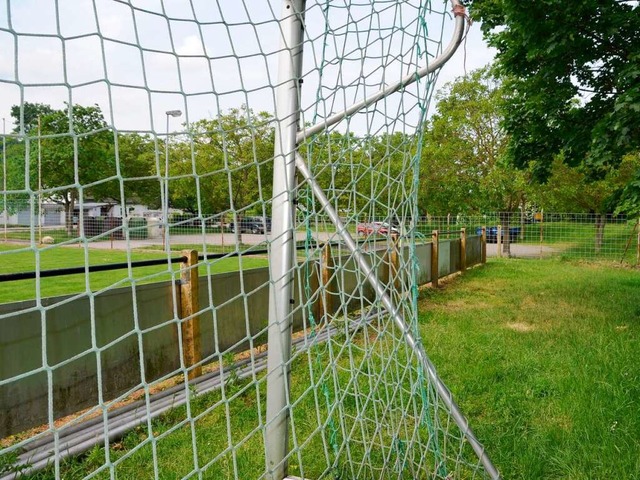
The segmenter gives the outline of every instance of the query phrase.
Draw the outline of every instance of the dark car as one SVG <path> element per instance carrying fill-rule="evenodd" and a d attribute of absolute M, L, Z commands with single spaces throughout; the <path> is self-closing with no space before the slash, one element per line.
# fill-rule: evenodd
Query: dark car
<path fill-rule="evenodd" d="M 497 243 L 498 230 L 497 226 L 492 226 L 490 227 L 486 227 L 486 239 L 487 243 Z M 519 227 L 509 227 L 509 243 L 515 243 L 520 235 L 521 228 Z M 479 227 L 475 230 L 477 235 L 482 235 L 482 229 L 483 228 Z M 502 243 L 504 243 L 506 237 L 504 228 L 502 231 Z"/>
<path fill-rule="evenodd" d="M 267 217 L 248 216 L 243 218 L 237 223 L 239 224 L 238 233 L 245 233 L 262 234 L 271 232 L 271 219 Z M 233 222 L 228 225 L 231 232 L 236 232 L 236 226 Z"/>

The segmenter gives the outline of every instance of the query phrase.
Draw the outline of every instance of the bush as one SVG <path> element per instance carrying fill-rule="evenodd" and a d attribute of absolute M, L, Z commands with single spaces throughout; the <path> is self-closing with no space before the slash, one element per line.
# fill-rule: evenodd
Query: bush
<path fill-rule="evenodd" d="M 142 217 L 133 217 L 128 219 L 128 223 L 130 238 L 133 239 L 148 239 L 147 219 Z"/>

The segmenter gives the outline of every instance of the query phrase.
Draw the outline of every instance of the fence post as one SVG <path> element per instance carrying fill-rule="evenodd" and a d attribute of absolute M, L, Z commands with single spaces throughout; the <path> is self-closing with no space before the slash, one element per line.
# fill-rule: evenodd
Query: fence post
<path fill-rule="evenodd" d="M 439 235 L 437 230 L 432 230 L 432 238 L 431 261 L 431 281 L 434 288 L 438 288 L 439 272 L 438 264 L 439 262 Z"/>
<path fill-rule="evenodd" d="M 393 280 L 394 287 L 398 289 L 399 283 L 399 238 L 398 234 L 394 234 L 391 236 L 392 240 L 392 248 L 390 256 L 389 271 L 390 276 L 389 281 Z"/>
<path fill-rule="evenodd" d="M 544 229 L 544 212 L 545 211 L 541 210 L 540 215 L 540 258 L 544 257 L 543 256 L 543 248 L 544 232 L 543 227 Z"/>
<path fill-rule="evenodd" d="M 486 226 L 482 226 L 481 241 L 481 264 L 485 264 L 487 259 L 486 236 Z"/>
<path fill-rule="evenodd" d="M 637 246 L 636 265 L 638 267 L 640 267 L 640 219 L 639 217 L 636 227 L 638 228 L 637 241 Z"/>
<path fill-rule="evenodd" d="M 317 312 L 319 321 L 327 314 L 333 313 L 333 296 L 330 289 L 331 275 L 334 265 L 331 247 L 328 241 L 322 251 L 321 261 L 320 265 L 321 269 L 320 276 L 320 295 L 318 299 L 318 303 Z"/>
<path fill-rule="evenodd" d="M 497 255 L 498 257 L 502 257 L 502 231 L 502 227 L 501 225 L 497 225 L 497 236 L 496 241 L 497 251 Z"/>
<path fill-rule="evenodd" d="M 199 278 L 198 273 L 198 254 L 196 250 L 183 250 L 182 254 L 187 260 L 181 263 L 180 300 L 180 317 L 184 320 L 181 324 L 182 342 L 182 347 L 184 363 L 187 368 L 196 366 L 188 371 L 188 380 L 198 377 L 202 374 L 202 368 L 199 364 L 201 360 L 200 328 L 198 312 L 199 308 L 198 294 L 199 290 L 198 285 Z"/>
<path fill-rule="evenodd" d="M 467 254 L 466 256 L 467 247 L 466 228 L 462 226 L 460 233 L 460 243 L 461 247 L 460 251 L 461 259 L 461 271 L 464 272 L 467 267 Z"/>

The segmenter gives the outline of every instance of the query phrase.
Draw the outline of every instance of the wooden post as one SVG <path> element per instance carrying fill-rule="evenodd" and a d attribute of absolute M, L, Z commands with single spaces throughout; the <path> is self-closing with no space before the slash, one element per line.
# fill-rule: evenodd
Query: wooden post
<path fill-rule="evenodd" d="M 333 314 L 333 296 L 330 288 L 331 276 L 334 266 L 331 247 L 327 241 L 322 251 L 320 269 L 321 267 L 320 278 L 320 294 L 318 300 L 316 312 L 318 316 L 317 321 L 318 322 L 327 314 Z"/>
<path fill-rule="evenodd" d="M 460 241 L 461 249 L 460 247 L 461 265 L 461 272 L 465 271 L 467 267 L 467 256 L 466 252 L 467 248 L 466 228 L 462 227 L 460 235 Z"/>
<path fill-rule="evenodd" d="M 638 219 L 638 223 L 636 224 L 636 228 L 638 228 L 637 241 L 637 247 L 636 266 L 640 268 L 640 219 Z"/>
<path fill-rule="evenodd" d="M 199 292 L 198 283 L 199 279 L 198 272 L 198 254 L 196 250 L 183 250 L 182 254 L 187 260 L 181 264 L 180 299 L 180 315 L 182 319 L 187 319 L 181 323 L 182 343 L 182 348 L 184 359 L 184 363 L 187 368 L 198 365 L 188 371 L 188 379 L 190 380 L 199 376 L 202 374 L 202 368 L 199 364 L 201 360 L 200 327 L 199 316 L 195 314 L 199 311 L 198 290 Z"/>
<path fill-rule="evenodd" d="M 439 249 L 438 245 L 439 241 L 439 235 L 437 230 L 432 230 L 432 238 L 431 261 L 431 281 L 434 288 L 438 288 L 439 272 L 438 263 L 439 255 L 438 251 Z"/>
<path fill-rule="evenodd" d="M 399 238 L 398 234 L 392 234 L 392 250 L 391 250 L 389 267 L 390 281 L 393 280 L 393 284 L 395 288 L 399 288 Z"/>
<path fill-rule="evenodd" d="M 482 226 L 481 243 L 481 263 L 485 264 L 487 259 L 486 238 L 486 226 Z"/>
<path fill-rule="evenodd" d="M 500 257 L 502 256 L 501 245 L 502 247 L 502 227 L 501 225 L 497 225 L 497 236 L 496 240 L 497 252 L 497 256 Z"/>

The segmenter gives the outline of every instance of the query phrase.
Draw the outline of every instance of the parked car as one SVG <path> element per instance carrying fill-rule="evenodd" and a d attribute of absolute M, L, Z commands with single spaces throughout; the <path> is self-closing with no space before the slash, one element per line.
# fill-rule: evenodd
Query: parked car
<path fill-rule="evenodd" d="M 399 233 L 398 229 L 386 222 L 370 222 L 368 223 L 359 223 L 356 229 L 357 233 L 361 235 L 369 235 L 376 234 L 385 235 L 390 233 L 395 234 Z"/>
<path fill-rule="evenodd" d="M 246 216 L 241 219 L 238 223 L 238 227 L 237 229 L 239 233 L 245 233 L 262 234 L 271 232 L 271 219 L 268 217 Z M 236 226 L 233 222 L 228 225 L 231 232 L 236 232 Z"/>
<path fill-rule="evenodd" d="M 497 243 L 498 230 L 497 226 L 486 227 L 486 239 L 487 243 Z M 519 237 L 521 231 L 521 227 L 509 227 L 509 243 L 515 243 Z M 482 229 L 483 228 L 479 227 L 475 230 L 477 235 L 482 235 Z M 506 237 L 504 228 L 501 233 L 502 241 L 504 243 Z"/>

